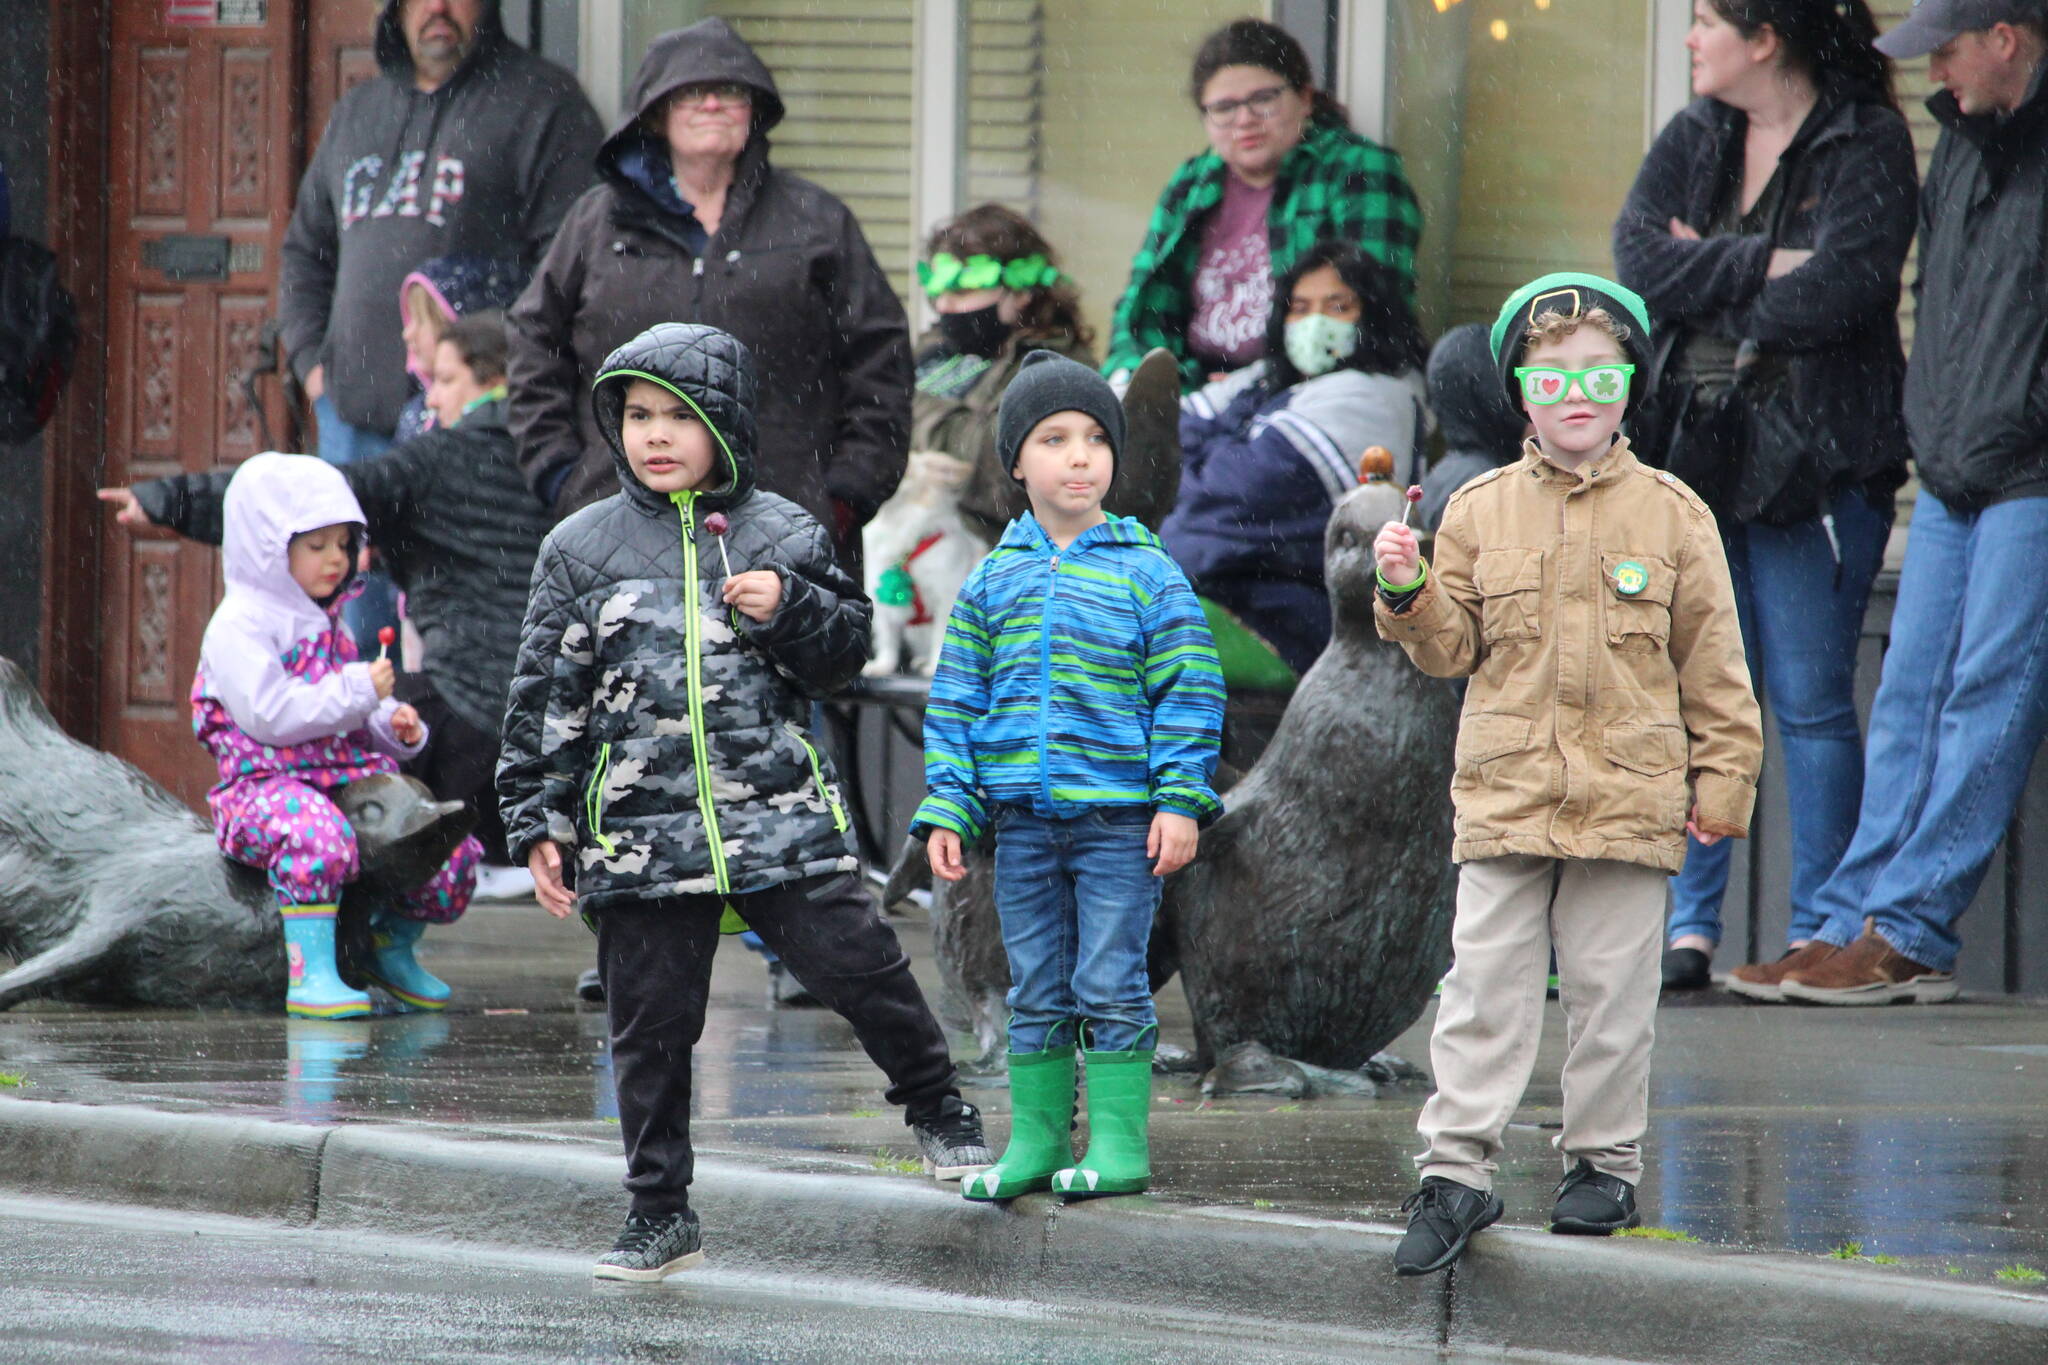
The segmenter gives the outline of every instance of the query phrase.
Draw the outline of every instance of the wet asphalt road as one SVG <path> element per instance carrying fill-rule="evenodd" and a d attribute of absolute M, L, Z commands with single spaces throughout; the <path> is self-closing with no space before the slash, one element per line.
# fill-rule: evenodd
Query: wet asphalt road
<path fill-rule="evenodd" d="M 1295 1335 L 1265 1325 L 1150 1323 L 1120 1304 L 1053 1316 L 1037 1308 L 853 1285 L 735 1275 L 711 1265 L 656 1286 L 595 1285 L 586 1258 L 442 1248 L 426 1242 L 271 1227 L 234 1219 L 0 1199 L 0 1361 L 6 1365 L 198 1361 L 256 1365 L 302 1365 L 310 1361 L 451 1362 L 663 1361 L 802 1362 L 1176 1362 L 1251 1365 L 1331 1361 L 1435 1362 L 1449 1358 L 1339 1334 Z"/>
<path fill-rule="evenodd" d="M 2048 1008 L 2006 999 L 1879 1011 L 1758 1006 L 1712 990 L 1667 1002 L 1659 1016 L 1642 1204 L 1646 1220 L 1714 1244 L 1822 1255 L 1850 1245 L 1902 1261 L 1901 1271 L 2002 1288 L 2001 1267 L 2048 1268 Z M 532 904 L 486 903 L 425 939 L 422 958 L 457 988 L 450 1013 L 314 1022 L 255 1015 L 24 1007 L 0 1014 L 0 1071 L 25 1078 L 1 1097 L 248 1114 L 306 1123 L 421 1122 L 502 1136 L 576 1141 L 616 1153 L 618 1132 L 602 1010 L 576 1005 L 569 988 L 593 951 L 586 929 L 550 920 Z M 1157 1193 L 1167 1198 L 1390 1223 L 1413 1186 L 1414 1122 L 1428 1085 L 1394 1087 L 1377 1099 L 1242 1095 L 1208 1102 L 1191 1075 L 1160 1078 L 1152 1130 Z M 711 1012 L 693 1062 L 694 1137 L 706 1155 L 829 1157 L 884 1168 L 916 1151 L 846 1023 L 825 1011 L 768 1009 L 761 962 L 731 939 L 717 953 Z M 1532 1085 L 1507 1134 L 1499 1181 L 1510 1225 L 1541 1226 L 1554 1194 L 1564 1028 L 1556 1004 L 1549 1006 Z M 896 924 L 929 995 L 940 1000 L 926 923 L 917 917 Z M 995 1137 L 1007 1134 L 1007 1083 L 968 1075 L 967 1096 L 990 1113 Z M 1163 1036 L 1188 1042 L 1193 1030 L 1178 987 L 1159 997 Z M 1433 1007 L 1389 1050 L 1425 1064 Z"/>

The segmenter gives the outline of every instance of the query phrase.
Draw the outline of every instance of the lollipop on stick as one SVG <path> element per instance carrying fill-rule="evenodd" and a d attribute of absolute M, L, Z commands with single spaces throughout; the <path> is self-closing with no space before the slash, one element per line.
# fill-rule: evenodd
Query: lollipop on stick
<path fill-rule="evenodd" d="M 705 519 L 704 526 L 717 540 L 726 577 L 730 580 L 732 573 L 724 539 L 729 527 L 729 519 L 721 512 L 712 512 Z"/>
<path fill-rule="evenodd" d="M 380 644 L 379 661 L 388 659 L 389 649 L 396 640 L 397 633 L 394 627 L 384 626 L 377 631 L 377 638 Z"/>
<path fill-rule="evenodd" d="M 1394 467 L 1393 456 L 1387 448 L 1378 445 L 1367 448 L 1360 457 L 1358 468 L 1361 481 L 1365 483 L 1387 482 L 1390 478 Z M 1411 485 L 1406 489 L 1402 525 L 1409 526 L 1414 508 L 1424 496 L 1420 485 Z"/>

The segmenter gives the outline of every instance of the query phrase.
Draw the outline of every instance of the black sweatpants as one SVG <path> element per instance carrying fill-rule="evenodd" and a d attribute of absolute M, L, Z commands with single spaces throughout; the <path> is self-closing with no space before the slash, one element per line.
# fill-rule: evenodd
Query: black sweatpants
<path fill-rule="evenodd" d="M 423 781 L 440 800 L 461 800 L 477 818 L 474 833 L 482 844 L 486 861 L 498 866 L 508 863 L 504 826 L 494 783 L 500 745 L 498 734 L 482 731 L 452 710 L 424 673 L 400 673 L 395 693 L 400 701 L 413 705 L 428 728 L 427 742 L 421 753 L 401 766 L 404 772 Z"/>
<path fill-rule="evenodd" d="M 688 1130 L 691 1100 L 691 1051 L 702 1035 L 723 899 L 711 894 L 610 906 L 595 913 L 600 971 L 606 992 L 614 1077 L 633 1213 L 657 1218 L 685 1208 L 694 1165 Z M 854 873 L 839 873 L 810 878 L 731 898 L 735 908 L 808 991 L 850 1023 L 863 1047 L 890 1082 L 884 1096 L 915 1120 L 942 1114 L 960 1105 L 956 1074 L 944 1036 L 910 971 L 909 960 L 875 902 Z"/>

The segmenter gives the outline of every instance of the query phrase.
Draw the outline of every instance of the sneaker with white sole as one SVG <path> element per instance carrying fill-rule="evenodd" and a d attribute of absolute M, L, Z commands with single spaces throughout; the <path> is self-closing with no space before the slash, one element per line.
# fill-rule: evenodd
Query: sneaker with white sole
<path fill-rule="evenodd" d="M 611 1250 L 598 1260 L 593 1269 L 593 1278 L 629 1282 L 657 1282 L 674 1273 L 698 1267 L 704 1260 L 700 1222 L 693 1211 L 685 1209 L 661 1218 L 650 1219 L 631 1214 Z"/>
<path fill-rule="evenodd" d="M 995 1163 L 995 1157 L 987 1146 L 978 1110 L 963 1101 L 958 1108 L 910 1125 L 916 1135 L 926 1173 L 942 1181 L 958 1180 L 987 1169 Z"/>

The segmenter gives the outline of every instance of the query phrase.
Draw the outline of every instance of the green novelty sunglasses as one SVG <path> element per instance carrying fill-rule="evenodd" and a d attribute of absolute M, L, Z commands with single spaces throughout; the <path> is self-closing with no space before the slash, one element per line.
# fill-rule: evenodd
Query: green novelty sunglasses
<path fill-rule="evenodd" d="M 1574 371 L 1547 367 L 1530 366 L 1517 367 L 1513 372 L 1519 382 L 1524 399 L 1533 404 L 1547 406 L 1563 401 L 1575 382 L 1587 401 L 1602 404 L 1618 402 L 1627 396 L 1630 380 L 1636 368 L 1633 364 L 1609 363 Z"/>

